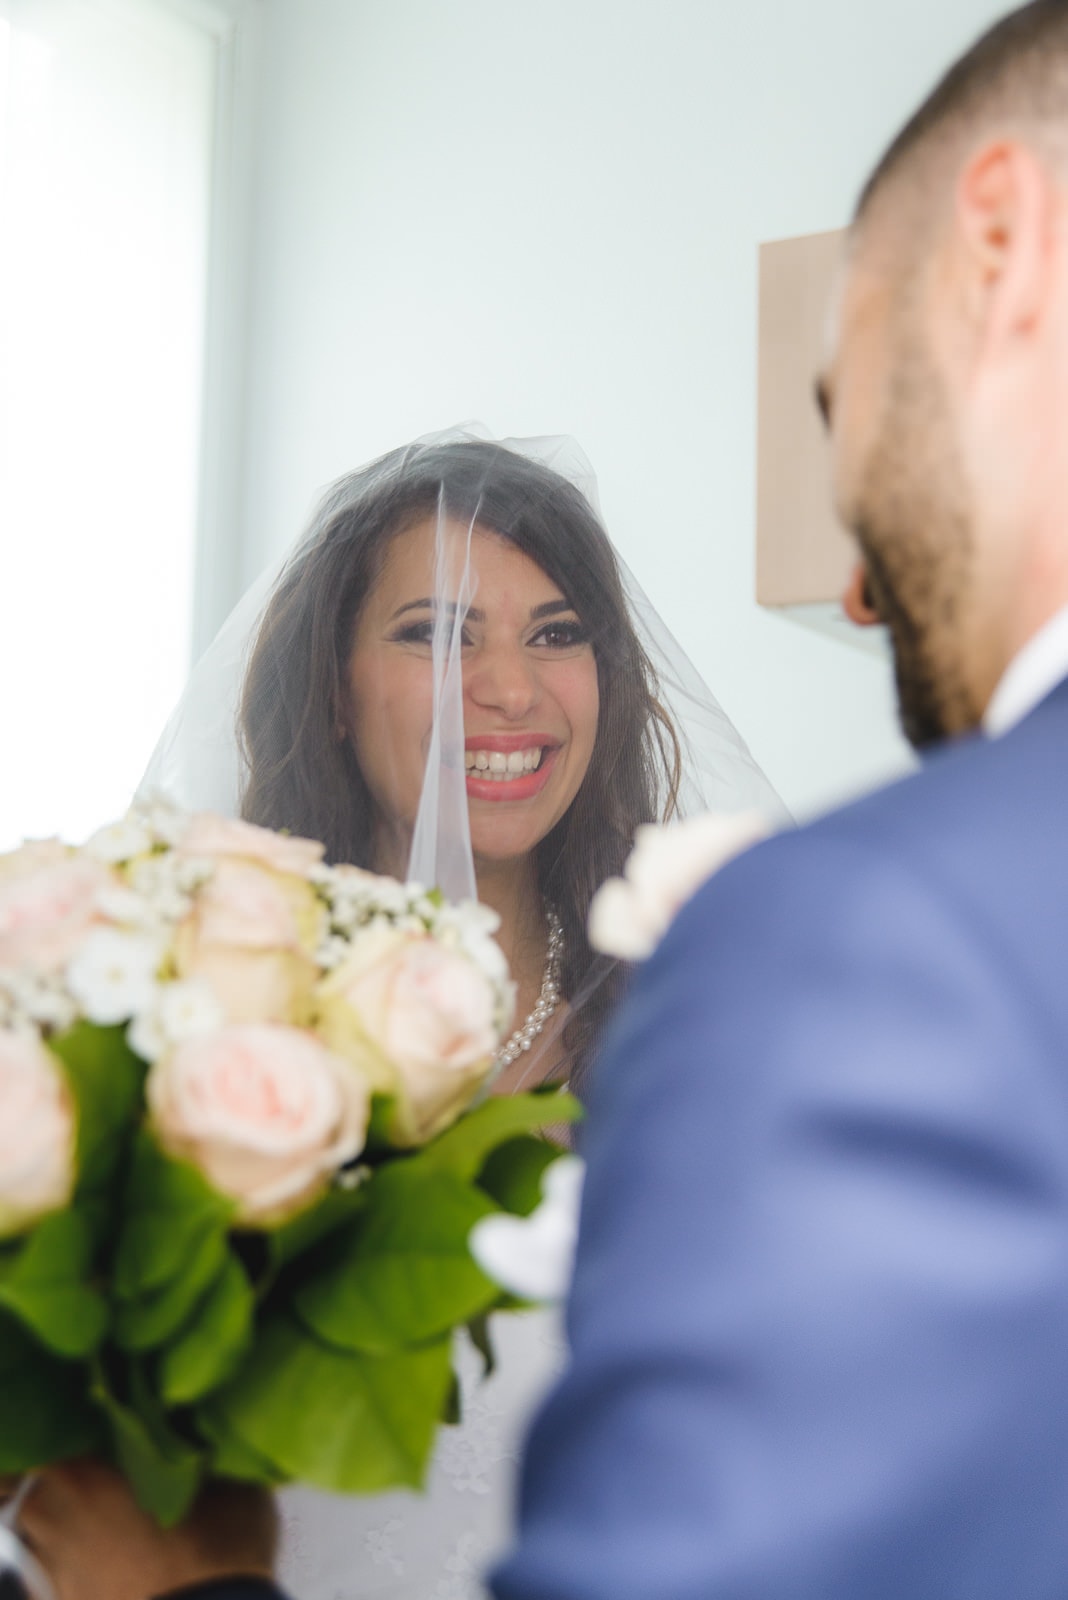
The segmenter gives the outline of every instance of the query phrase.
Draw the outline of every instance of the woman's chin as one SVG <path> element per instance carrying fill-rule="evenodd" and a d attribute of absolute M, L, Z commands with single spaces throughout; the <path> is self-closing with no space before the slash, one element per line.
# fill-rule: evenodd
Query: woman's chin
<path fill-rule="evenodd" d="M 504 839 L 482 840 L 472 837 L 472 851 L 477 875 L 483 868 L 496 869 L 511 863 L 519 863 L 529 857 L 540 841 L 539 839 L 511 840 Z"/>
<path fill-rule="evenodd" d="M 539 826 L 534 818 L 478 818 L 471 814 L 471 842 L 476 868 L 480 865 L 499 867 L 509 862 L 518 862 L 529 856 L 552 828 L 553 820 Z"/>

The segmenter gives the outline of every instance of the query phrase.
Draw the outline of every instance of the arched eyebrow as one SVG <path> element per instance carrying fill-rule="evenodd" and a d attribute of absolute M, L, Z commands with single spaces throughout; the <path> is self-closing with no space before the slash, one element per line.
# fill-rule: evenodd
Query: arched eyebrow
<path fill-rule="evenodd" d="M 533 608 L 530 613 L 530 620 L 534 621 L 576 609 L 566 598 L 544 602 Z M 404 603 L 390 618 L 390 622 L 394 621 L 404 614 L 413 610 L 426 609 L 432 610 L 436 608 L 436 602 L 431 596 Z M 477 623 L 485 621 L 485 613 L 476 607 L 470 607 L 465 614 Z M 445 607 L 446 611 L 454 614 L 457 609 L 455 603 L 448 602 Z"/>

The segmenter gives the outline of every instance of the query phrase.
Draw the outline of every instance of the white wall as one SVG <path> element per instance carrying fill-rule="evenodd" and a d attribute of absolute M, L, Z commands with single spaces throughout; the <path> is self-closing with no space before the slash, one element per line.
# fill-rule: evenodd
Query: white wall
<path fill-rule="evenodd" d="M 244 576 L 293 537 L 320 485 L 372 455 L 425 431 L 477 416 L 500 434 L 573 432 L 596 465 L 607 523 L 633 569 L 703 671 L 791 808 L 805 813 L 905 766 L 885 663 L 757 608 L 753 599 L 757 246 L 759 241 L 841 225 L 868 165 L 944 64 L 1003 8 L 980 0 L 744 0 L 313 0 L 264 0 L 265 122 L 251 292 L 252 359 L 244 498 Z"/>

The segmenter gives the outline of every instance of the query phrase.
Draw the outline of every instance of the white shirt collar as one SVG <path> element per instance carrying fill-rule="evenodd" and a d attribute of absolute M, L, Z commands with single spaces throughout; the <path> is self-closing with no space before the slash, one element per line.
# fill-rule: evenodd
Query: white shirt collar
<path fill-rule="evenodd" d="M 1007 732 L 1026 717 L 1068 674 L 1068 605 L 1057 612 L 1027 643 L 1011 662 L 1000 680 L 983 716 L 983 729 L 988 736 L 996 737 Z"/>

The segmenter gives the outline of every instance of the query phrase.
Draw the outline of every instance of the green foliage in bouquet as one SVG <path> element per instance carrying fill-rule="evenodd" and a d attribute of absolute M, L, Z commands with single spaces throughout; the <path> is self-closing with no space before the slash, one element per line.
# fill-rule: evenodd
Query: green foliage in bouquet
<path fill-rule="evenodd" d="M 422 1482 L 438 1427 L 456 1414 L 452 1338 L 464 1327 L 491 1364 L 487 1317 L 521 1304 L 471 1256 L 471 1230 L 489 1216 L 527 1217 L 560 1150 L 544 1133 L 581 1115 L 578 1103 L 560 1089 L 486 1099 L 494 1051 L 508 1019 L 508 980 L 484 914 L 351 869 L 322 868 L 318 846 L 234 824 L 166 815 L 162 820 L 127 819 L 85 852 L 31 845 L 0 861 L 0 1162 L 0 1353 L 0 1473 L 20 1473 L 84 1453 L 106 1454 L 127 1475 L 141 1504 L 165 1525 L 182 1518 L 205 1479 L 221 1475 L 270 1486 L 293 1480 L 359 1494 Z M 461 1010 L 443 1021 L 417 1011 L 427 997 Z M 279 918 L 273 944 L 263 936 L 265 909 Z M 63 922 L 48 923 L 49 895 L 62 905 Z"/>
<path fill-rule="evenodd" d="M 524 1215 L 535 1199 L 531 1178 L 560 1152 L 534 1133 L 579 1116 L 578 1102 L 558 1091 L 486 1101 L 417 1153 L 396 1155 L 360 1172 L 356 1188 L 333 1187 L 312 1207 L 272 1234 L 253 1233 L 233 1226 L 232 1210 L 191 1165 L 166 1157 L 143 1129 L 132 1136 L 115 1176 L 122 1189 L 117 1233 L 101 1236 L 78 1205 L 44 1218 L 28 1236 L 4 1250 L 0 1283 L 0 1389 L 6 1422 L 0 1440 L 0 1471 L 19 1472 L 86 1451 L 107 1452 L 128 1476 L 142 1505 L 165 1524 L 181 1519 L 206 1476 L 224 1475 L 270 1486 L 294 1480 L 341 1492 L 367 1493 L 422 1482 L 438 1426 L 447 1418 L 453 1389 L 451 1335 L 469 1323 L 476 1338 L 488 1312 L 516 1303 L 473 1262 L 467 1242 L 474 1222 L 501 1209 Z"/>

